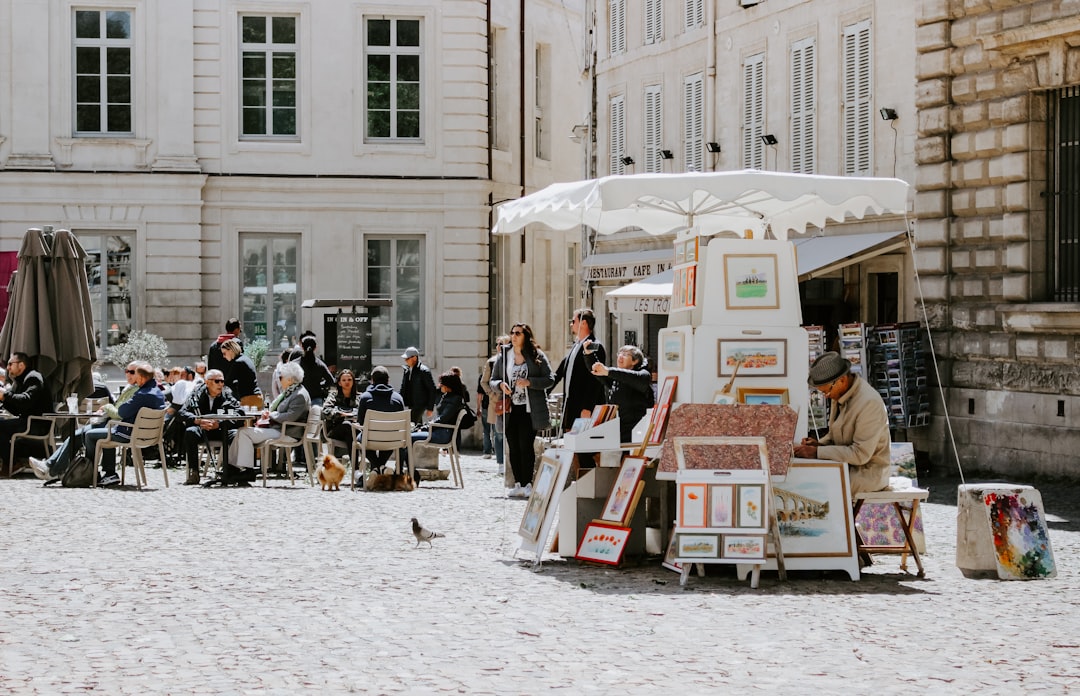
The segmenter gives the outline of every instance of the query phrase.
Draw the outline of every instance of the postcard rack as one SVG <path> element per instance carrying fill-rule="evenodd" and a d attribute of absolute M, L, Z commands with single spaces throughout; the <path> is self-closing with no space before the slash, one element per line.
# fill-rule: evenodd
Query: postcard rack
<path fill-rule="evenodd" d="M 752 568 L 750 584 L 753 589 L 758 587 L 761 567 L 766 561 L 769 540 L 773 542 L 780 578 L 785 579 L 780 537 L 774 509 L 765 437 L 676 437 L 673 443 L 681 466 L 676 476 L 677 498 L 676 524 L 672 541 L 674 561 L 681 565 L 680 585 L 685 585 L 693 568 L 697 566 L 699 577 L 704 575 L 704 564 L 750 564 Z M 756 447 L 760 461 L 760 469 L 686 469 L 684 465 L 685 452 L 691 447 L 726 447 Z"/>
<path fill-rule="evenodd" d="M 881 395 L 887 406 L 890 428 L 910 428 L 924 426 L 929 423 L 930 411 L 926 372 L 926 358 L 923 346 L 923 331 L 917 322 L 874 326 L 869 332 L 870 369 L 868 379 Z"/>

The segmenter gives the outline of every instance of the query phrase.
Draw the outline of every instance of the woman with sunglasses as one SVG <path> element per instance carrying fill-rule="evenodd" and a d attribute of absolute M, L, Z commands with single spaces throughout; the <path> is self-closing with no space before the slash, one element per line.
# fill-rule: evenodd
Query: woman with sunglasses
<path fill-rule="evenodd" d="M 524 323 L 516 323 L 510 332 L 510 346 L 502 346 L 492 370 L 491 387 L 498 393 L 509 396 L 512 408 L 504 417 L 504 440 L 515 482 L 509 497 L 526 497 L 530 496 L 535 462 L 534 444 L 537 432 L 551 427 L 545 392 L 553 385 L 552 369 L 547 357 L 535 343 L 531 327 Z"/>

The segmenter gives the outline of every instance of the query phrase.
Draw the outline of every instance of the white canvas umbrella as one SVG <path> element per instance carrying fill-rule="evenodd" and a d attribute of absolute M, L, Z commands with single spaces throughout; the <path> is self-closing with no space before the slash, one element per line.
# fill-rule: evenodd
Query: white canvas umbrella
<path fill-rule="evenodd" d="M 633 226 L 655 235 L 696 226 L 702 234 L 729 233 L 740 237 L 750 229 L 754 238 L 787 239 L 789 233 L 803 234 L 809 226 L 823 228 L 828 222 L 885 213 L 903 214 L 906 210 L 908 185 L 900 179 L 838 177 L 744 170 L 728 172 L 620 175 L 575 182 L 559 183 L 502 205 L 493 233 L 511 233 L 531 223 L 541 223 L 558 230 L 584 224 L 605 235 Z"/>

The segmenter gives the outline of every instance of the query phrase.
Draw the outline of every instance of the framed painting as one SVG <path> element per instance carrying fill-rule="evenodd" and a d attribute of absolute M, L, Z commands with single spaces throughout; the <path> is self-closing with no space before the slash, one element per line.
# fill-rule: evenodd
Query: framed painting
<path fill-rule="evenodd" d="M 764 536 L 755 536 L 723 535 L 722 558 L 736 560 L 756 560 L 760 561 L 765 559 L 766 541 Z"/>
<path fill-rule="evenodd" d="M 709 515 L 708 526 L 712 528 L 729 528 L 734 527 L 733 515 L 734 507 L 734 486 L 728 485 L 710 485 L 709 490 Z"/>
<path fill-rule="evenodd" d="M 854 543 L 851 534 L 853 529 L 850 517 L 852 510 L 848 492 L 847 465 L 841 462 L 792 462 L 784 482 L 775 482 L 772 487 L 774 504 L 785 558 L 836 556 L 854 556 Z"/>
<path fill-rule="evenodd" d="M 670 333 L 666 334 L 662 337 L 661 354 L 661 366 L 666 371 L 679 372 L 683 370 L 684 339 L 685 341 L 684 333 Z"/>
<path fill-rule="evenodd" d="M 739 376 L 751 377 L 760 376 L 786 376 L 787 369 L 787 339 L 718 339 L 718 377 L 733 376 L 737 369 Z"/>
<path fill-rule="evenodd" d="M 764 486 L 756 484 L 738 485 L 738 497 L 737 526 L 741 528 L 761 528 L 766 526 L 766 514 L 764 500 Z"/>
<path fill-rule="evenodd" d="M 696 307 L 696 265 L 686 267 L 684 274 L 683 307 Z"/>
<path fill-rule="evenodd" d="M 587 526 L 575 555 L 576 559 L 611 565 L 618 565 L 625 550 L 626 544 L 631 532 L 631 528 L 593 521 Z"/>
<path fill-rule="evenodd" d="M 719 554 L 719 535 L 703 534 L 676 534 L 677 542 L 676 558 L 717 558 Z"/>
<path fill-rule="evenodd" d="M 684 264 L 686 260 L 686 246 L 685 242 L 674 242 L 674 266 L 678 266 Z"/>
<path fill-rule="evenodd" d="M 599 519 L 617 524 L 626 524 L 633 515 L 637 493 L 638 484 L 641 480 L 650 458 L 643 456 L 625 456 L 622 462 L 614 484 L 605 504 L 603 512 Z"/>
<path fill-rule="evenodd" d="M 777 258 L 775 254 L 723 254 L 726 309 L 733 310 L 779 309 L 778 274 Z"/>
<path fill-rule="evenodd" d="M 519 527 L 519 535 L 531 542 L 536 541 L 555 492 L 555 483 L 558 479 L 559 470 L 562 464 L 559 460 L 543 456 L 534 481 L 533 489 L 529 499 Z"/>
<path fill-rule="evenodd" d="M 686 263 L 695 263 L 698 261 L 699 251 L 699 237 L 695 236 L 694 238 L 683 242 L 683 257 Z"/>
<path fill-rule="evenodd" d="M 676 572 L 682 572 L 682 564 L 676 561 L 677 553 L 677 535 L 673 533 L 670 538 L 662 564 L 663 567 Z"/>
<path fill-rule="evenodd" d="M 669 376 L 665 378 L 652 413 L 647 441 L 647 445 L 659 445 L 663 443 L 668 417 L 678 380 L 678 376 Z"/>
<path fill-rule="evenodd" d="M 788 388 L 743 387 L 737 387 L 737 402 L 750 405 L 783 405 L 789 403 Z"/>
<path fill-rule="evenodd" d="M 719 389 L 714 392 L 711 404 L 715 404 L 730 405 L 736 403 L 736 399 L 734 395 Z"/>
<path fill-rule="evenodd" d="M 701 483 L 681 483 L 679 489 L 678 527 L 689 527 L 705 528 L 707 524 L 707 484 Z"/>

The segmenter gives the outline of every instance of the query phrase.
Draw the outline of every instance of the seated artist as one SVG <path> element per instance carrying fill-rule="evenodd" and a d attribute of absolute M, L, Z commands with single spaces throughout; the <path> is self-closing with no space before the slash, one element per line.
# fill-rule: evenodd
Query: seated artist
<path fill-rule="evenodd" d="M 889 487 L 890 458 L 891 441 L 886 408 L 879 393 L 863 379 L 851 372 L 851 362 L 832 351 L 823 354 L 814 361 L 809 372 L 809 384 L 831 400 L 828 433 L 819 439 L 805 438 L 794 449 L 794 457 L 847 462 L 849 470 L 852 494 L 884 490 Z"/>

